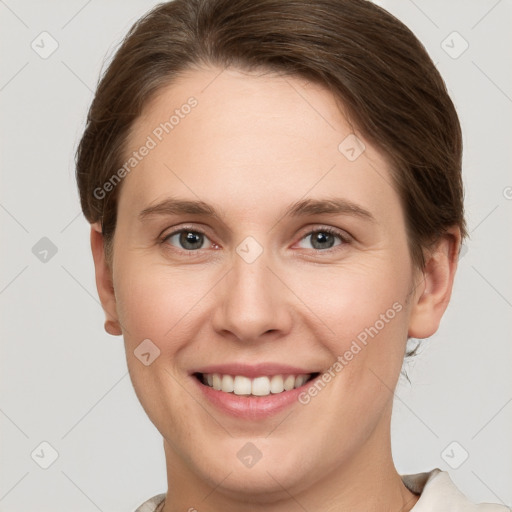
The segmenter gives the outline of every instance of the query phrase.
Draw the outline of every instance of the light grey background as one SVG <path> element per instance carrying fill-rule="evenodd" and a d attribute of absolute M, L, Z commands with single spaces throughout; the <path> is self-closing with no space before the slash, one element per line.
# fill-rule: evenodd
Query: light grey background
<path fill-rule="evenodd" d="M 51 0 L 0 0 L 0 73 L 1 186 L 0 207 L 1 245 L 0 286 L 1 328 L 0 385 L 0 512 L 132 511 L 145 499 L 166 489 L 165 465 L 161 437 L 139 404 L 129 380 L 121 337 L 111 337 L 103 331 L 104 315 L 97 299 L 87 223 L 81 215 L 74 177 L 74 153 L 102 65 L 134 21 L 157 2 L 148 0 Z M 512 355 L 512 248 L 510 232 L 512 205 L 511 151 L 512 71 L 510 64 L 512 1 L 385 0 L 378 2 L 404 21 L 425 45 L 445 79 L 460 115 L 465 140 L 464 171 L 467 215 L 471 237 L 461 260 L 451 304 L 437 334 L 425 342 L 419 356 L 406 367 L 412 384 L 402 378 L 396 392 L 392 437 L 396 466 L 401 474 L 427 471 L 435 467 L 448 470 L 456 485 L 472 500 L 512 504 L 512 380 L 510 374 Z M 47 441 L 59 456 L 46 470 L 39 466 L 50 463 L 52 448 L 40 444 Z M 48 241 L 38 242 L 46 236 L 58 251 L 43 253 Z M 50 51 L 53 38 L 59 46 L 47 59 L 38 54 Z"/>

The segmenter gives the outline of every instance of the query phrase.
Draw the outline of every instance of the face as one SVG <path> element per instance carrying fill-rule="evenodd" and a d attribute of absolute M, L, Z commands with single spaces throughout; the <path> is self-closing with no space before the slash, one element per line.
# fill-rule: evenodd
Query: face
<path fill-rule="evenodd" d="M 393 391 L 400 373 L 406 343 L 424 287 L 414 269 L 408 249 L 404 216 L 385 158 L 346 121 L 332 95 L 320 86 L 295 78 L 210 68 L 188 72 L 148 103 L 131 131 L 126 159 L 138 151 L 137 162 L 122 180 L 114 245 L 112 316 L 122 324 L 128 365 L 134 388 L 147 414 L 164 438 L 168 470 L 178 480 L 193 479 L 222 487 L 226 492 L 262 493 L 269 497 L 283 488 L 299 490 L 349 467 L 353 470 L 389 451 L 389 428 Z"/>

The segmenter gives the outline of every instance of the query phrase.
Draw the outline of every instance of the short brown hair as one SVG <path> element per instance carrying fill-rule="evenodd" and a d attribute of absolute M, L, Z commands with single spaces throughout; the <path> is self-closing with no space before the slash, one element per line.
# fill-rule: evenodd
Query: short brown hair
<path fill-rule="evenodd" d="M 461 176 L 462 138 L 458 117 L 443 80 L 423 46 L 406 26 L 385 10 L 366 0 L 174 0 L 157 6 L 133 25 L 101 79 L 87 117 L 87 124 L 76 153 L 76 173 L 83 212 L 89 222 L 101 221 L 107 258 L 111 265 L 113 239 L 115 231 L 119 185 L 103 198 L 96 194 L 121 166 L 129 129 L 153 95 L 183 72 L 195 67 L 211 65 L 249 70 L 261 69 L 305 78 L 327 87 L 341 104 L 349 121 L 389 159 L 394 183 L 404 208 L 409 246 L 413 262 L 420 268 L 424 267 L 423 249 L 438 238 L 451 226 L 459 226 L 463 239 L 466 235 L 463 207 L 463 189 Z"/>

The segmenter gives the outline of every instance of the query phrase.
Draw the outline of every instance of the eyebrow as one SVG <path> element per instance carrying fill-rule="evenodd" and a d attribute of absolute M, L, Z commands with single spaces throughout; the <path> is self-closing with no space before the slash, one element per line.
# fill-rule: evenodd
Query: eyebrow
<path fill-rule="evenodd" d="M 281 218 L 288 216 L 295 217 L 301 217 L 310 215 L 327 214 L 338 214 L 351 215 L 375 222 L 375 218 L 369 211 L 350 201 L 339 198 L 321 198 L 319 199 L 306 199 L 297 201 L 286 207 Z M 144 209 L 139 213 L 138 218 L 142 222 L 151 217 L 158 216 L 181 215 L 197 215 L 206 216 L 221 220 L 221 215 L 209 204 L 199 200 L 198 201 L 184 200 L 173 198 L 166 198 L 160 202 Z"/>

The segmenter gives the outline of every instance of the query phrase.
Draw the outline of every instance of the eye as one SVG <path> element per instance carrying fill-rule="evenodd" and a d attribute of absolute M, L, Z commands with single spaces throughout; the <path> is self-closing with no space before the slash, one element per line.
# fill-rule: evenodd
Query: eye
<path fill-rule="evenodd" d="M 314 250 L 321 250 L 330 249 L 336 246 L 348 243 L 348 236 L 334 228 L 324 227 L 310 232 L 300 240 L 302 241 L 309 239 L 312 247 L 302 247 L 305 248 L 311 248 Z M 340 241 L 336 244 L 336 237 Z"/>
<path fill-rule="evenodd" d="M 213 245 L 207 236 L 202 232 L 195 229 L 183 228 L 165 235 L 161 242 L 164 244 L 168 244 L 179 248 L 186 251 L 194 251 L 211 247 Z"/>
<path fill-rule="evenodd" d="M 206 249 L 218 246 L 211 242 L 205 233 L 195 228 L 189 228 L 185 227 L 167 234 L 161 239 L 161 243 L 165 245 L 170 245 L 186 252 L 195 252 L 201 249 Z M 301 242 L 310 239 L 310 247 L 300 246 L 303 248 L 321 251 L 329 250 L 336 246 L 343 245 L 349 242 L 349 235 L 330 227 L 323 227 L 318 229 L 311 231 L 301 238 Z"/>

